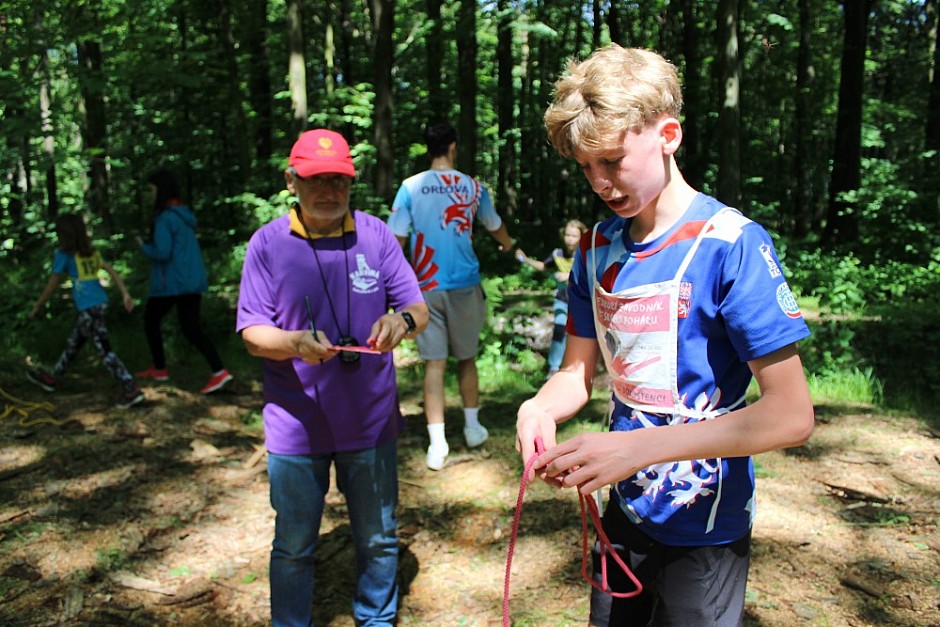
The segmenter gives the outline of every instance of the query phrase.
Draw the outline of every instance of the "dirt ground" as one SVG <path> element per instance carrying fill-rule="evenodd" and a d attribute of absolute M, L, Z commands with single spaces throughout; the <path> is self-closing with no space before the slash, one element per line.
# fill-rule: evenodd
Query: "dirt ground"
<path fill-rule="evenodd" d="M 75 381 L 56 395 L 46 395 L 23 380 L 1 379 L 4 408 L 0 422 L 0 625 L 264 625 L 269 614 L 267 563 L 273 524 L 260 434 L 249 426 L 260 414 L 259 384 L 244 374 L 232 389 L 208 398 L 194 393 L 196 382 L 173 382 L 146 387 L 147 403 L 125 411 L 110 408 L 111 399 L 103 393 L 77 393 L 94 381 Z M 818 407 L 815 435 L 806 447 L 758 456 L 759 496 L 747 606 L 748 625 L 940 625 L 940 443 L 937 435 L 910 418 L 879 414 L 871 408 Z M 463 448 L 456 408 L 448 427 L 453 449 L 448 466 L 435 474 L 424 467 L 425 430 L 419 401 L 414 394 L 401 398 L 408 426 L 400 442 L 401 625 L 501 625 L 505 565 L 521 467 L 512 447 L 514 414 L 521 397 L 484 398 L 483 421 L 490 427 L 491 440 L 473 452 Z M 586 625 L 588 586 L 580 577 L 580 521 L 576 496 L 535 483 L 526 494 L 511 575 L 510 611 L 514 625 Z M 331 492 L 318 550 L 316 624 L 349 627 L 353 557 L 342 495 Z"/>

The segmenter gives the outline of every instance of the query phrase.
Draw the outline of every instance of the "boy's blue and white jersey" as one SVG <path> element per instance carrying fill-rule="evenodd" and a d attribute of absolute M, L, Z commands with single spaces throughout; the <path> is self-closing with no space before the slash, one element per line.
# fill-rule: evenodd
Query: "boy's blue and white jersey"
<path fill-rule="evenodd" d="M 620 431 L 655 427 L 703 418 L 739 406 L 752 376 L 747 362 L 767 355 L 808 336 L 809 330 L 786 282 L 769 234 L 764 228 L 733 211 L 725 211 L 703 232 L 709 220 L 726 208 L 715 199 L 699 193 L 678 223 L 656 240 L 638 245 L 629 239 L 630 220 L 616 217 L 604 221 L 582 238 L 569 281 L 569 316 L 566 330 L 576 336 L 597 339 L 594 307 L 598 292 L 617 294 L 645 286 L 674 280 L 679 272 L 675 380 L 680 402 L 693 416 L 635 410 L 623 401 L 624 394 L 614 394 L 611 430 Z M 612 493 L 626 513 L 648 535 L 665 544 L 683 546 L 717 545 L 735 541 L 747 534 L 754 516 L 754 475 L 750 457 L 676 462 L 651 467 L 616 485 Z M 679 270 L 701 234 L 699 246 L 684 273 Z M 643 365 L 614 362 L 614 370 Z"/>

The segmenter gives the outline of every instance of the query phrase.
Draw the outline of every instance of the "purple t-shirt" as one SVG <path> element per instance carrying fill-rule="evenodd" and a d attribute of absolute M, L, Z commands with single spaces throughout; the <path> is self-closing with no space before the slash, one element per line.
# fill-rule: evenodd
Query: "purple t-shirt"
<path fill-rule="evenodd" d="M 308 240 L 290 230 L 290 215 L 281 216 L 257 230 L 249 241 L 242 276 L 237 316 L 237 331 L 260 324 L 288 330 L 310 329 L 305 298 L 309 298 L 317 330 L 323 331 L 334 345 L 342 335 L 350 335 L 364 345 L 374 322 L 391 308 L 396 311 L 423 300 L 414 274 L 395 236 L 381 220 L 357 210 L 354 214 L 355 229 L 342 236 Z M 263 360 L 264 416 L 266 447 L 271 453 L 288 455 L 319 454 L 372 448 L 394 439 L 402 428 L 393 358 L 391 352 L 379 355 L 361 354 L 358 363 L 346 364 L 338 356 L 320 365 L 310 365 L 299 359 Z"/>

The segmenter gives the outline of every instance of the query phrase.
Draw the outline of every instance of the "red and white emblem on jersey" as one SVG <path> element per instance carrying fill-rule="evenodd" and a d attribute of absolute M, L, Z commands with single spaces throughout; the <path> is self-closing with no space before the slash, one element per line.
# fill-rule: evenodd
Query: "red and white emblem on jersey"
<path fill-rule="evenodd" d="M 689 316 L 691 306 L 692 284 L 691 282 L 684 281 L 680 282 L 678 300 L 678 318 L 683 319 Z"/>
<path fill-rule="evenodd" d="M 776 291 L 776 298 L 779 306 L 786 316 L 792 319 L 797 319 L 802 317 L 802 315 L 797 302 L 787 283 L 785 282 L 779 285 Z"/>

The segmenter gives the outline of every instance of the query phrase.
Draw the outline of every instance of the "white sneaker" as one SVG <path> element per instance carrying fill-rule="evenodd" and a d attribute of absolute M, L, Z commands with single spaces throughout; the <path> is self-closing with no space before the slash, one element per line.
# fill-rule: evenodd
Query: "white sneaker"
<path fill-rule="evenodd" d="M 465 426 L 464 430 L 464 434 L 467 445 L 470 449 L 476 447 L 484 443 L 488 438 L 488 431 L 482 424 L 477 424 L 473 426 Z"/>
<path fill-rule="evenodd" d="M 445 446 L 441 448 L 436 448 L 432 446 L 429 446 L 426 458 L 426 464 L 428 468 L 436 471 L 440 470 L 445 466 L 447 457 L 449 452 L 449 448 L 445 443 Z"/>

